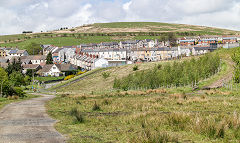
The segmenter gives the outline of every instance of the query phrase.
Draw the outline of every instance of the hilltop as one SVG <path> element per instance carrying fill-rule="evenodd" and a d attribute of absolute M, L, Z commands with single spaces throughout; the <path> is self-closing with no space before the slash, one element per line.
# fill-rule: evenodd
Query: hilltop
<path fill-rule="evenodd" d="M 0 36 L 0 47 L 6 46 L 9 47 L 14 47 L 18 46 L 21 49 L 25 49 L 29 44 L 33 42 L 39 44 L 50 44 L 58 46 L 67 46 L 78 45 L 84 43 L 95 43 L 106 42 L 135 39 L 139 40 L 144 39 L 159 39 L 163 36 L 170 32 L 176 33 L 176 37 L 203 35 L 239 35 L 240 33 L 239 31 L 235 31 L 231 30 L 216 28 L 209 27 L 180 24 L 159 23 L 155 22 L 117 22 L 113 23 L 98 23 L 76 27 L 72 29 L 61 30 L 48 32 L 11 35 Z"/>
<path fill-rule="evenodd" d="M 192 32 L 202 34 L 208 34 L 213 35 L 211 34 L 221 35 L 238 34 L 239 32 L 231 30 L 216 28 L 203 26 L 199 26 L 182 24 L 161 23 L 157 22 L 115 22 L 113 23 L 98 23 L 87 25 L 82 26 L 71 29 L 64 30 L 58 31 L 52 31 L 55 33 L 109 33 L 130 32 L 162 32 L 160 33 L 169 32 Z"/>

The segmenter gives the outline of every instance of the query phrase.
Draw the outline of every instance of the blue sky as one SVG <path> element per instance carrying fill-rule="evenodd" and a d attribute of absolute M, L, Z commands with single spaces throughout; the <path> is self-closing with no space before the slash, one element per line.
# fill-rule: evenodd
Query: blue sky
<path fill-rule="evenodd" d="M 178 23 L 211 26 L 230 29 L 240 30 L 240 0 L 0 0 L 0 34 L 13 34 L 20 33 L 25 30 L 31 30 L 35 32 L 57 29 L 61 27 L 73 27 L 96 22 L 109 22 L 132 21 L 146 21 Z"/>

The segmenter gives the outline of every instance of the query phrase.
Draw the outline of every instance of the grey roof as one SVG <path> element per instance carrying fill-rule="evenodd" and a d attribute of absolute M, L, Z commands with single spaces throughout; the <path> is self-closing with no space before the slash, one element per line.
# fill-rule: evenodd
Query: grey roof
<path fill-rule="evenodd" d="M 237 37 L 224 37 L 223 40 L 228 40 L 231 39 L 229 40 L 233 39 L 237 39 Z"/>
<path fill-rule="evenodd" d="M 11 54 L 16 54 L 18 50 L 12 50 L 8 53 Z"/>
<path fill-rule="evenodd" d="M 52 53 L 58 53 L 65 48 L 59 48 Z"/>
<path fill-rule="evenodd" d="M 218 41 L 215 39 L 200 39 L 202 40 L 198 40 L 201 41 Z"/>
<path fill-rule="evenodd" d="M 48 56 L 42 55 L 32 55 L 28 56 L 24 56 L 19 59 L 23 60 L 27 59 L 32 60 L 46 60 L 46 57 Z"/>
<path fill-rule="evenodd" d="M 71 64 L 56 64 L 56 65 L 60 71 L 70 71 L 77 70 L 77 67 Z"/>
<path fill-rule="evenodd" d="M 0 58 L 0 63 L 6 63 L 10 60 L 9 59 L 5 58 Z"/>
<path fill-rule="evenodd" d="M 145 39 L 146 42 L 154 41 L 152 39 Z"/>
<path fill-rule="evenodd" d="M 141 40 L 129 40 L 127 41 L 121 41 L 122 44 L 136 44 Z"/>
<path fill-rule="evenodd" d="M 22 65 L 23 69 L 37 69 L 38 67 L 42 67 L 40 65 L 36 64 L 26 64 Z"/>
<path fill-rule="evenodd" d="M 111 46 L 118 45 L 118 43 L 116 42 L 103 42 L 99 45 L 106 46 Z"/>
<path fill-rule="evenodd" d="M 195 42 L 195 40 L 178 40 L 181 42 Z"/>
<path fill-rule="evenodd" d="M 198 51 L 201 50 L 209 50 L 211 48 L 209 47 L 194 47 L 194 49 Z"/>

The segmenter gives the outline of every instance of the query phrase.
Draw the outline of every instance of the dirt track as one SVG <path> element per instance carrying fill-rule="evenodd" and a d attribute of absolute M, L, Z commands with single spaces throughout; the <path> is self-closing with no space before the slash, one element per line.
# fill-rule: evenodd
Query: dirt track
<path fill-rule="evenodd" d="M 64 137 L 59 133 L 53 127 L 56 122 L 56 121 L 50 118 L 47 114 L 44 106 L 46 101 L 47 101 L 51 99 L 55 97 L 52 95 L 42 95 L 43 97 L 31 99 L 31 100 L 24 101 L 10 104 L 4 107 L 0 112 L 0 143 L 61 143 L 65 142 L 65 137 Z"/>

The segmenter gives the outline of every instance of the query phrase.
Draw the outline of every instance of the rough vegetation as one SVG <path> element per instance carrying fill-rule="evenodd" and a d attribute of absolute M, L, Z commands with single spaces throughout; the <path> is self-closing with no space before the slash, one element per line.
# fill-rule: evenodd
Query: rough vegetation
<path fill-rule="evenodd" d="M 216 73 L 216 72 L 220 66 L 220 59 L 219 55 L 215 54 L 208 54 L 206 55 L 201 57 L 197 59 L 193 58 L 189 61 L 186 60 L 182 62 L 176 62 L 163 65 L 164 66 L 160 65 L 157 66 L 153 69 L 137 72 L 121 79 L 115 79 L 113 87 L 117 89 L 121 89 L 126 90 L 140 88 L 149 88 L 154 89 L 159 87 L 176 86 L 190 85 L 194 83 L 198 83 L 201 79 L 205 79 Z M 135 67 L 134 66 L 134 71 L 136 71 Z"/>
<path fill-rule="evenodd" d="M 118 23 L 99 23 L 91 25 L 83 26 L 72 29 L 62 29 L 62 30 L 43 33 L 24 34 L 14 35 L 10 35 L 0 36 L 0 45 L 1 47 L 5 46 L 10 47 L 17 47 L 23 49 L 27 49 L 29 53 L 37 54 L 40 50 L 37 48 L 28 48 L 31 47 L 37 47 L 34 45 L 46 44 L 50 44 L 58 46 L 67 46 L 78 45 L 82 43 L 95 43 L 116 41 L 125 40 L 136 39 L 140 40 L 145 39 L 165 39 L 168 33 L 173 33 L 180 37 L 186 36 L 209 35 L 226 35 L 232 34 L 234 35 L 240 32 L 223 29 L 213 28 L 209 27 L 197 26 L 178 24 L 158 23 L 154 22 L 122 22 Z"/>

